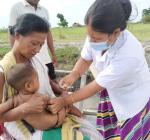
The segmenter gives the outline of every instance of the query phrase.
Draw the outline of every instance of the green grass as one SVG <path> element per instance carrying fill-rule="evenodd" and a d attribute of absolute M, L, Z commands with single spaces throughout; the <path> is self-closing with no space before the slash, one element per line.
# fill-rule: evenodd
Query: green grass
<path fill-rule="evenodd" d="M 55 51 L 58 61 L 59 65 L 58 69 L 71 70 L 80 56 L 80 49 L 75 47 L 71 47 L 67 46 L 67 47 L 56 49 L 56 51 Z"/>
<path fill-rule="evenodd" d="M 69 27 L 71 28 L 52 28 L 51 31 L 52 29 L 52 33 L 54 41 L 55 42 L 60 43 L 64 42 L 62 43 L 73 42 L 83 42 L 85 38 L 86 34 L 86 30 L 85 27 L 81 27 L 73 28 Z M 131 24 L 128 24 L 128 28 L 139 40 L 143 42 L 146 41 L 150 40 L 150 24 L 137 23 L 133 24 L 129 23 Z M 7 30 L 0 30 L 0 43 L 1 41 L 8 42 L 8 39 Z"/>
<path fill-rule="evenodd" d="M 72 27 L 68 28 L 53 28 L 52 30 L 52 34 L 55 42 L 64 42 L 62 43 L 71 42 L 80 42 L 84 40 L 86 35 L 85 32 L 85 27 L 71 28 Z"/>
<path fill-rule="evenodd" d="M 71 70 L 78 59 L 80 55 L 80 49 L 75 47 L 71 47 L 67 46 L 68 47 L 60 48 L 56 49 L 55 51 L 58 61 L 59 65 L 57 69 Z M 1 58 L 9 51 L 10 51 L 11 48 L 5 47 L 0 47 L 0 58 Z"/>
<path fill-rule="evenodd" d="M 60 43 L 64 42 L 62 43 L 71 42 L 82 42 L 85 38 L 85 27 L 73 28 L 69 27 L 71 28 L 52 28 L 51 31 L 53 36 L 54 42 Z M 2 31 L 4 30 L 0 30 L 0 41 L 8 42 L 8 35 L 6 30 Z"/>
<path fill-rule="evenodd" d="M 2 58 L 7 52 L 11 50 L 11 48 L 5 47 L 0 47 L 0 58 Z"/>
<path fill-rule="evenodd" d="M 52 28 L 52 33 L 54 40 L 54 42 L 60 43 L 77 42 L 83 42 L 85 38 L 86 34 L 86 30 L 85 27 L 81 27 L 77 28 Z M 77 60 L 78 56 L 79 58 L 80 51 L 79 49 L 68 46 L 60 49 L 56 49 L 56 53 L 59 63 L 59 69 L 68 69 L 66 70 L 72 69 L 73 66 Z M 150 24 L 147 24 L 137 23 L 135 24 L 130 24 L 128 25 L 128 29 L 142 42 L 146 41 L 150 41 Z M 7 30 L 1 30 L 0 28 L 0 58 L 2 58 L 10 49 L 6 43 L 2 44 L 1 42 L 8 42 L 8 37 Z"/>
<path fill-rule="evenodd" d="M 7 32 L 0 32 L 0 42 L 8 42 L 8 36 Z"/>
<path fill-rule="evenodd" d="M 53 28 L 52 31 L 53 37 L 55 42 L 83 42 L 85 38 L 86 34 L 86 30 L 85 27 L 81 27 L 77 28 Z M 129 24 L 128 25 L 128 30 L 132 32 L 141 42 L 148 41 L 150 40 L 150 24 L 136 23 L 131 23 Z"/>
<path fill-rule="evenodd" d="M 128 24 L 128 30 L 132 32 L 141 42 L 148 41 L 150 41 L 150 24 L 137 23 L 135 24 Z"/>
<path fill-rule="evenodd" d="M 80 27 L 82 28 L 56 28 L 52 29 L 52 32 L 55 42 L 76 42 L 78 41 L 82 42 L 84 40 L 86 35 L 86 31 L 85 27 Z M 132 32 L 141 42 L 148 41 L 150 40 L 150 24 L 136 23 L 131 23 L 133 24 L 129 23 L 127 29 L 128 27 L 128 30 Z"/>

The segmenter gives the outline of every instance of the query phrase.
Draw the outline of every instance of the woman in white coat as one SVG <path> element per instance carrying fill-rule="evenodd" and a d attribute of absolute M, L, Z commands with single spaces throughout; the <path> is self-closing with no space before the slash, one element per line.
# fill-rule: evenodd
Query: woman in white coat
<path fill-rule="evenodd" d="M 102 135 L 106 139 L 132 140 L 142 139 L 144 140 L 149 139 L 150 135 L 150 74 L 146 60 L 144 56 L 144 52 L 143 48 L 141 44 L 136 38 L 133 34 L 126 30 L 127 22 L 130 16 L 132 10 L 130 0 L 96 0 L 89 9 L 86 15 L 85 20 L 86 27 L 87 31 L 87 38 L 84 46 L 81 53 L 81 56 L 74 67 L 71 73 L 65 77 L 60 81 L 60 85 L 64 88 L 66 88 L 74 83 L 89 67 L 92 62 L 98 74 L 95 79 L 95 80 L 90 83 L 72 94 L 64 98 L 59 97 L 54 99 L 50 102 L 52 110 L 55 113 L 65 106 L 85 99 L 99 92 L 100 102 L 98 106 L 97 115 L 97 128 Z"/>

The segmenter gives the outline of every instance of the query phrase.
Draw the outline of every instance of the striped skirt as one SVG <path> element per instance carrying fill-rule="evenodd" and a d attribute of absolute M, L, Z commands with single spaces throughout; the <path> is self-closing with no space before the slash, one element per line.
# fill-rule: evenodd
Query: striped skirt
<path fill-rule="evenodd" d="M 105 90 L 100 93 L 100 103 L 98 107 L 97 122 L 97 127 L 98 131 L 102 134 L 105 140 L 150 140 L 150 99 L 149 101 L 143 110 L 136 115 L 132 118 L 126 120 L 122 122 L 118 122 L 118 121 L 111 103 L 109 99 L 108 92 Z"/>

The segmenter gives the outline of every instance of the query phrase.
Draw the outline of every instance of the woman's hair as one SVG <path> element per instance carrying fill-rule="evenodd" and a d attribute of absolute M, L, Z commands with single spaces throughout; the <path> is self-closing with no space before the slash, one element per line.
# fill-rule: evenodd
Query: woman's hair
<path fill-rule="evenodd" d="M 86 25 L 90 25 L 94 31 L 99 32 L 107 33 L 112 34 L 115 29 L 120 28 L 121 32 L 122 31 L 126 28 L 128 19 L 129 19 L 132 9 L 132 7 L 130 1 L 131 0 L 96 0 L 91 6 L 88 10 L 86 15 L 85 18 L 85 23 Z"/>
<path fill-rule="evenodd" d="M 13 36 L 16 33 L 18 33 L 24 36 L 31 34 L 32 32 L 47 33 L 49 30 L 49 26 L 48 22 L 44 19 L 34 14 L 25 14 L 21 16 L 17 19 L 16 24 L 15 26 L 11 27 L 10 32 Z"/>
<path fill-rule="evenodd" d="M 19 91 L 23 89 L 25 87 L 25 83 L 28 82 L 32 81 L 32 78 L 33 74 L 36 74 L 36 72 L 34 68 L 30 65 L 29 64 L 19 63 L 21 64 L 17 64 L 11 67 L 8 72 L 6 76 L 7 83 L 15 89 Z"/>

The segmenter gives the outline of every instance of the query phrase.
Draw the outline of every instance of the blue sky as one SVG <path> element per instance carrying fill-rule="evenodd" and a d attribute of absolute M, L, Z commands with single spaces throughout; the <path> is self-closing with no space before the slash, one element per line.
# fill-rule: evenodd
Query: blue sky
<path fill-rule="evenodd" d="M 77 22 L 83 24 L 84 17 L 86 12 L 89 7 L 94 1 L 95 0 L 40 0 L 40 4 L 47 8 L 49 12 L 50 16 L 50 20 L 52 27 L 56 27 L 58 22 L 59 22 L 56 16 L 58 12 L 59 13 L 62 13 L 66 19 L 69 23 L 70 27 L 74 22 Z M 0 0 L 0 28 L 5 27 L 7 27 L 9 19 L 9 15 L 11 7 L 14 3 L 21 1 L 22 0 Z M 150 0 L 132 0 L 136 5 L 138 9 L 138 16 L 136 20 L 139 20 L 141 17 L 142 10 L 146 8 L 150 7 Z"/>

